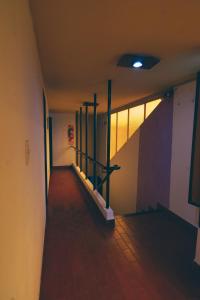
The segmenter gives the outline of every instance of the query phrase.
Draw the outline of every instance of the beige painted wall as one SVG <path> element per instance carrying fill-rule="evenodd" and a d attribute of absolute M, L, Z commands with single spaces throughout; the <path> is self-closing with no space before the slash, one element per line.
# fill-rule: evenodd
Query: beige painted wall
<path fill-rule="evenodd" d="M 197 226 L 198 218 L 198 209 L 188 203 L 188 195 L 189 183 L 190 169 L 191 151 L 192 141 L 193 123 L 194 109 L 195 87 L 195 81 L 178 87 L 175 91 L 174 100 L 173 125 L 172 142 L 172 151 L 171 172 L 170 195 L 170 208 L 173 212 L 181 217 L 193 225 Z"/>
<path fill-rule="evenodd" d="M 44 173 L 44 165 L 42 95 L 42 81 L 31 18 L 28 5 L 28 0 L 7 0 L 0 2 L 0 84 L 0 135 L 1 139 L 0 156 L 0 198 L 1 202 L 0 219 L 0 237 L 1 241 L 0 254 L 0 300 L 39 300 L 39 292 L 45 221 Z"/>
<path fill-rule="evenodd" d="M 51 116 L 52 116 L 53 146 L 53 165 L 55 166 L 59 166 L 70 165 L 75 162 L 75 152 L 70 146 L 68 142 L 67 132 L 69 124 L 74 126 L 74 147 L 75 145 L 75 113 L 52 113 Z"/>
<path fill-rule="evenodd" d="M 124 214 L 132 213 L 136 212 L 137 191 L 138 177 L 138 168 L 139 148 L 140 130 L 137 130 L 136 132 L 114 157 L 111 161 L 111 165 L 118 164 L 122 168 L 119 170 L 112 173 L 111 177 L 110 200 L 110 204 L 115 213 Z"/>

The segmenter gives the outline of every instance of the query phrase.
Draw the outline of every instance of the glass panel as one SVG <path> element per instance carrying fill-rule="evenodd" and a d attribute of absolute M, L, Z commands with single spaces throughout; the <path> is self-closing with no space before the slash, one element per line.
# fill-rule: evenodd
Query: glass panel
<path fill-rule="evenodd" d="M 116 128 L 117 124 L 116 122 L 117 120 L 117 114 L 115 113 L 116 114 L 111 114 L 111 138 L 110 153 L 110 159 L 112 159 L 116 153 L 116 132 L 117 126 Z"/>
<path fill-rule="evenodd" d="M 140 105 L 129 109 L 129 137 L 131 137 L 134 133 L 140 126 L 144 121 L 144 105 Z"/>
<path fill-rule="evenodd" d="M 156 99 L 158 100 L 151 101 L 147 103 L 146 104 L 146 114 L 145 118 L 147 118 L 160 103 L 161 101 L 161 99 Z"/>
<path fill-rule="evenodd" d="M 118 112 L 118 117 L 117 134 L 117 151 L 127 142 L 127 138 L 128 120 L 128 109 L 120 112 Z"/>

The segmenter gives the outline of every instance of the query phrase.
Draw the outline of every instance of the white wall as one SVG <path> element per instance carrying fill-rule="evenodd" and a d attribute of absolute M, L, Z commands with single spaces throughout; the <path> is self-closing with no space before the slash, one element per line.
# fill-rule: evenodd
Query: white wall
<path fill-rule="evenodd" d="M 198 209 L 188 203 L 188 192 L 189 186 L 190 166 L 191 154 L 192 140 L 193 124 L 194 110 L 195 88 L 196 84 L 194 82 L 177 87 L 175 91 L 174 98 L 173 126 L 172 141 L 172 151 L 171 172 L 170 195 L 170 210 L 190 223 L 197 226 L 198 218 Z"/>
<path fill-rule="evenodd" d="M 75 162 L 75 152 L 70 146 L 68 142 L 68 134 L 67 136 L 68 125 L 73 125 L 74 127 L 74 147 L 75 145 L 75 138 L 76 140 L 75 131 L 76 131 L 75 126 L 75 113 L 69 113 L 71 112 L 67 113 L 53 113 L 51 114 L 52 118 L 52 122 L 53 142 L 53 166 L 61 166 L 70 165 Z"/>
<path fill-rule="evenodd" d="M 0 153 L 0 198 L 1 202 L 0 219 L 0 299 L 31 300 L 39 300 L 40 279 L 45 225 L 45 197 L 44 174 L 44 157 L 42 83 L 41 75 L 31 17 L 27 0 L 7 0 L 0 2 L 0 96 L 0 136 L 1 140 Z"/>
<path fill-rule="evenodd" d="M 110 196 L 110 204 L 115 213 L 125 214 L 132 213 L 136 212 L 137 191 L 138 179 L 138 166 L 139 150 L 140 130 L 137 131 L 129 140 L 120 150 L 114 157 L 111 161 L 111 165 L 118 164 L 121 168 L 121 169 L 112 173 L 110 183 L 111 181 Z"/>

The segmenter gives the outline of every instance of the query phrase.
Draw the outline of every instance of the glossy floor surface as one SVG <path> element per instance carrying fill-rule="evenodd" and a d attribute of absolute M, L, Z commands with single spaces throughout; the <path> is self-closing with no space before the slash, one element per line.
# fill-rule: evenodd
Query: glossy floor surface
<path fill-rule="evenodd" d="M 69 167 L 60 169 L 54 169 L 50 183 L 48 217 L 45 244 L 40 300 L 152 300 L 195 300 L 200 299 L 200 272 L 193 264 L 196 232 L 193 228 L 185 225 L 169 215 L 165 212 L 161 212 L 129 217 L 117 217 L 115 228 L 105 224 L 76 175 Z"/>

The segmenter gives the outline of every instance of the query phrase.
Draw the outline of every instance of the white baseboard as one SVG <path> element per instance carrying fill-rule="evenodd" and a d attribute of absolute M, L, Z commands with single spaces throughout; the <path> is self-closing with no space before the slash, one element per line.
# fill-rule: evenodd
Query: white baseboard
<path fill-rule="evenodd" d="M 112 221 L 115 219 L 114 216 L 113 210 L 110 208 L 107 209 L 106 206 L 106 202 L 99 192 L 97 190 L 93 190 L 93 185 L 86 177 L 84 173 L 85 172 L 81 172 L 79 167 L 74 164 L 72 164 L 73 167 L 76 173 L 79 177 L 90 194 L 92 198 L 101 212 L 104 217 L 106 221 Z"/>

